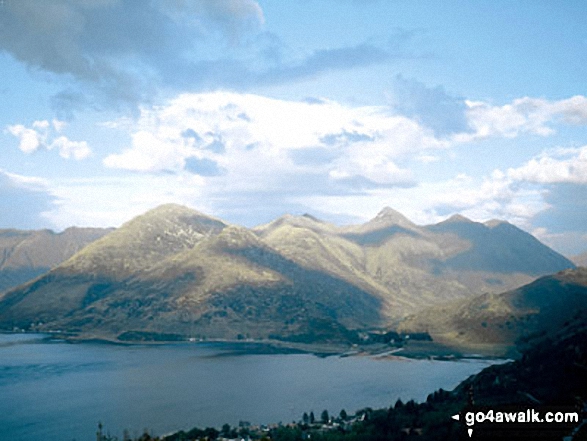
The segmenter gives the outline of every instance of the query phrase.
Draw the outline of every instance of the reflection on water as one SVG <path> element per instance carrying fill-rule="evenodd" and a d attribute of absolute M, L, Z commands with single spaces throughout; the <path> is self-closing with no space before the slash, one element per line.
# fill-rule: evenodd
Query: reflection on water
<path fill-rule="evenodd" d="M 364 407 L 380 407 L 392 405 L 398 398 L 424 400 L 428 393 L 439 388 L 451 389 L 466 377 L 479 371 L 491 362 L 481 360 L 449 362 L 421 360 L 385 360 L 368 357 L 332 357 L 322 358 L 306 354 L 272 354 L 236 355 L 233 348 L 219 344 L 119 345 L 95 343 L 68 343 L 51 341 L 40 336 L 27 334 L 0 334 L 0 439 L 30 441 L 42 439 L 46 441 L 92 440 L 98 421 L 102 421 L 112 434 L 120 435 L 125 427 L 138 434 L 147 428 L 158 434 L 199 426 L 221 426 L 225 421 L 235 426 L 241 419 L 256 423 L 287 422 L 300 419 L 303 412 L 312 410 L 319 413 L 324 409 L 336 414 L 343 408 L 351 412 Z"/>

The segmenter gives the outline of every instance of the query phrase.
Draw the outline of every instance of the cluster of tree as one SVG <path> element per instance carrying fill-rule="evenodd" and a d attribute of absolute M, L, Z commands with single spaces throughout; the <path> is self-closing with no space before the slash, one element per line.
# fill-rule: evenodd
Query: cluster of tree
<path fill-rule="evenodd" d="M 402 346 L 410 340 L 428 341 L 432 341 L 431 336 L 426 332 L 418 332 L 406 334 L 407 333 L 400 333 L 393 331 L 389 331 L 384 333 L 377 333 L 371 332 L 367 333 L 366 337 L 362 343 L 381 343 L 390 344 L 396 346 Z"/>

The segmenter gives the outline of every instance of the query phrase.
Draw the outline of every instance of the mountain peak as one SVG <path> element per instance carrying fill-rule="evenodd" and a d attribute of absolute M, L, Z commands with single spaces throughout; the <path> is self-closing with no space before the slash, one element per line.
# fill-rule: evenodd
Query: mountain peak
<path fill-rule="evenodd" d="M 375 218 L 368 222 L 369 224 L 373 223 L 391 225 L 398 225 L 406 227 L 414 226 L 413 222 L 412 222 L 402 214 L 395 210 L 390 207 L 386 206 L 377 214 Z"/>
<path fill-rule="evenodd" d="M 130 220 L 117 229 L 87 246 L 63 264 L 78 271 L 94 274 L 103 274 L 109 277 L 124 277 L 140 268 L 147 268 L 172 255 L 184 250 L 193 248 L 196 244 L 207 237 L 216 235 L 228 225 L 220 220 L 184 206 L 177 204 L 165 204 L 150 210 Z M 104 260 L 109 260 L 109 265 L 104 265 Z"/>
<path fill-rule="evenodd" d="M 141 216 L 156 216 L 179 215 L 196 215 L 198 216 L 212 218 L 211 216 L 207 215 L 196 210 L 180 204 L 174 203 L 168 203 L 166 204 L 162 204 L 146 212 Z"/>
<path fill-rule="evenodd" d="M 309 221 L 321 223 L 323 222 L 319 219 L 307 213 L 305 213 L 301 215 L 295 215 L 287 213 L 281 216 L 277 219 L 275 220 L 280 220 L 289 222 L 302 221 Z"/>
<path fill-rule="evenodd" d="M 454 214 L 444 221 L 442 222 L 451 223 L 474 223 L 472 220 L 460 214 Z"/>
<path fill-rule="evenodd" d="M 312 220 L 312 221 L 322 223 L 322 221 L 314 216 L 307 213 L 305 213 L 301 216 L 304 218 Z"/>
<path fill-rule="evenodd" d="M 309 214 L 306 213 L 302 215 L 285 214 L 274 220 L 266 224 L 257 226 L 252 230 L 264 237 L 269 234 L 281 228 L 303 228 L 318 231 L 332 231 L 338 229 L 334 225 L 319 219 Z"/>
<path fill-rule="evenodd" d="M 220 230 L 228 224 L 219 219 L 196 210 L 179 204 L 169 203 L 154 208 L 132 219 L 123 225 L 120 229 L 135 228 L 146 229 L 159 228 L 170 229 L 172 224 L 180 228 L 187 227 L 203 233 L 202 229 L 207 231 L 211 229 Z"/>

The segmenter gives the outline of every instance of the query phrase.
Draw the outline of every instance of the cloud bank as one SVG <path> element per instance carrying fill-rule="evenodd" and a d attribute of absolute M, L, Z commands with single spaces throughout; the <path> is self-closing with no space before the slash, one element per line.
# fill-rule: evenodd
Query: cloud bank
<path fill-rule="evenodd" d="M 407 82 L 417 104 L 409 116 L 400 114 L 395 106 L 353 106 L 322 98 L 297 101 L 278 99 L 258 95 L 223 91 L 181 94 L 159 106 L 142 105 L 138 118 L 124 118 L 103 123 L 103 127 L 120 132 L 131 141 L 119 150 L 101 156 L 103 168 L 119 177 L 64 180 L 50 189 L 62 205 L 43 215 L 62 227 L 77 219 L 82 224 L 99 222 L 103 226 L 111 226 L 163 202 L 180 202 L 245 225 L 259 224 L 287 212 L 311 212 L 332 220 L 364 220 L 386 205 L 392 205 L 420 224 L 437 222 L 457 211 L 476 220 L 505 219 L 533 232 L 548 243 L 568 245 L 578 228 L 553 228 L 552 219 L 558 219 L 558 225 L 571 225 L 571 216 L 587 217 L 580 203 L 571 210 L 555 211 L 570 195 L 565 186 L 582 189 L 587 183 L 587 146 L 547 149 L 513 167 L 497 169 L 479 177 L 459 171 L 451 177 L 427 177 L 428 170 L 440 170 L 458 148 L 473 150 L 489 139 L 510 139 L 523 136 L 548 137 L 564 126 L 587 125 L 587 100 L 583 95 L 557 101 L 521 98 L 504 105 L 451 99 L 443 89 L 423 89 L 419 83 Z M 90 154 L 85 141 L 71 141 L 62 135 L 64 123 L 56 121 L 39 120 L 30 126 L 12 125 L 5 130 L 19 139 L 19 148 L 27 155 L 40 149 L 57 149 L 61 156 L 80 159 Z M 422 118 L 423 102 L 444 102 L 457 109 L 463 118 L 434 127 L 435 116 L 443 111 L 442 104 Z M 117 194 L 118 205 L 111 200 L 113 191 Z"/>
<path fill-rule="evenodd" d="M 19 139 L 19 149 L 26 154 L 31 154 L 42 149 L 51 150 L 56 149 L 62 158 L 79 160 L 84 159 L 91 155 L 91 149 L 86 141 L 72 141 L 65 136 L 60 134 L 65 124 L 61 121 L 57 120 L 50 122 L 45 119 L 40 121 L 36 121 L 28 128 L 21 124 L 11 125 L 6 128 L 6 132 L 11 134 Z"/>
<path fill-rule="evenodd" d="M 162 107 L 143 110 L 137 123 L 131 131 L 132 145 L 120 153 L 109 155 L 103 160 L 106 167 L 146 172 L 180 172 L 185 171 L 208 176 L 225 176 L 227 182 L 259 182 L 260 186 L 274 188 L 283 177 L 312 176 L 322 181 L 322 187 L 348 186 L 345 181 L 351 180 L 358 191 L 360 181 L 370 186 L 410 186 L 413 179 L 409 170 L 397 164 L 417 151 L 441 149 L 445 146 L 427 130 L 411 119 L 389 113 L 388 109 L 381 107 L 348 107 L 332 101 L 324 101 L 314 104 L 303 102 L 278 100 L 256 95 L 216 92 L 203 94 L 183 94 Z M 290 183 L 284 182 L 278 185 L 281 189 Z M 206 169 L 203 173 L 195 164 Z M 328 190 L 318 187 L 314 191 Z"/>
<path fill-rule="evenodd" d="M 53 0 L 49 1 L 22 0 L 6 2 L 0 15 L 0 49 L 33 70 L 48 72 L 68 85 L 53 97 L 52 103 L 59 115 L 71 118 L 73 113 L 88 106 L 100 109 L 125 106 L 134 109 L 141 104 L 156 102 L 161 94 L 227 88 L 235 90 L 245 90 L 253 86 L 279 84 L 311 78 L 330 71 L 353 69 L 411 56 L 403 48 L 410 37 L 404 32 L 395 32 L 389 40 L 378 43 L 366 42 L 353 45 L 318 49 L 293 55 L 277 35 L 263 31 L 265 19 L 262 7 L 254 0 L 167 0 L 156 2 L 117 0 Z"/>

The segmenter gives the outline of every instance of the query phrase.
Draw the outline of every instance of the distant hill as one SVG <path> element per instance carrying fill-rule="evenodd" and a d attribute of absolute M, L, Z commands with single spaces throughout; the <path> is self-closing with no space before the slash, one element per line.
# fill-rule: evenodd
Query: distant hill
<path fill-rule="evenodd" d="M 254 229 L 266 242 L 285 256 L 301 264 L 328 272 L 377 295 L 382 299 L 383 313 L 392 320 L 431 305 L 487 292 L 497 293 L 524 285 L 539 276 L 574 267 L 572 262 L 541 243 L 531 235 L 506 222 L 484 224 L 473 222 L 461 216 L 456 216 L 440 224 L 424 227 L 416 225 L 395 210 L 385 207 L 373 220 L 361 225 L 340 227 L 305 216 L 285 216 L 268 224 Z"/>
<path fill-rule="evenodd" d="M 112 229 L 88 228 L 79 228 L 71 227 L 60 233 L 55 233 L 49 230 L 28 230 L 0 229 L 0 293 L 37 277 L 66 260 L 87 245 L 112 231 Z"/>
<path fill-rule="evenodd" d="M 490 344 L 494 343 L 516 345 L 520 348 L 524 347 L 527 341 L 547 336 L 571 322 L 580 319 L 587 323 L 587 268 L 579 268 L 560 272 L 554 275 L 542 277 L 531 283 L 517 289 L 500 294 L 484 294 L 473 298 L 454 301 L 448 304 L 424 310 L 404 320 L 399 328 L 404 331 L 427 331 L 437 340 L 449 343 L 465 344 Z"/>
<path fill-rule="evenodd" d="M 580 266 L 587 267 L 587 252 L 580 254 L 572 257 L 571 259 L 575 265 Z"/>
<path fill-rule="evenodd" d="M 505 221 L 490 221 L 485 224 L 471 221 L 463 216 L 456 215 L 443 222 L 427 227 L 428 230 L 437 233 L 452 234 L 469 242 L 468 249 L 458 254 L 438 263 L 437 271 L 457 270 L 474 271 L 479 270 L 500 273 L 516 272 L 534 275 L 542 275 L 549 272 L 554 268 L 562 269 L 574 266 L 572 262 L 540 242 L 530 234 Z"/>
<path fill-rule="evenodd" d="M 426 227 L 417 226 L 395 210 L 386 207 L 372 220 L 362 225 L 339 227 L 308 215 L 283 217 L 253 229 L 235 226 L 185 207 L 169 203 L 135 218 L 86 247 L 38 279 L 10 290 L 0 302 L 0 327 L 5 329 L 66 330 L 101 336 L 131 339 L 150 338 L 158 333 L 177 337 L 256 338 L 283 338 L 301 341 L 349 339 L 349 330 L 390 326 L 406 316 L 430 305 L 518 287 L 535 279 L 537 275 L 552 273 L 575 265 L 511 224 L 485 225 L 461 219 Z M 459 259 L 464 253 L 472 263 L 467 266 Z"/>

